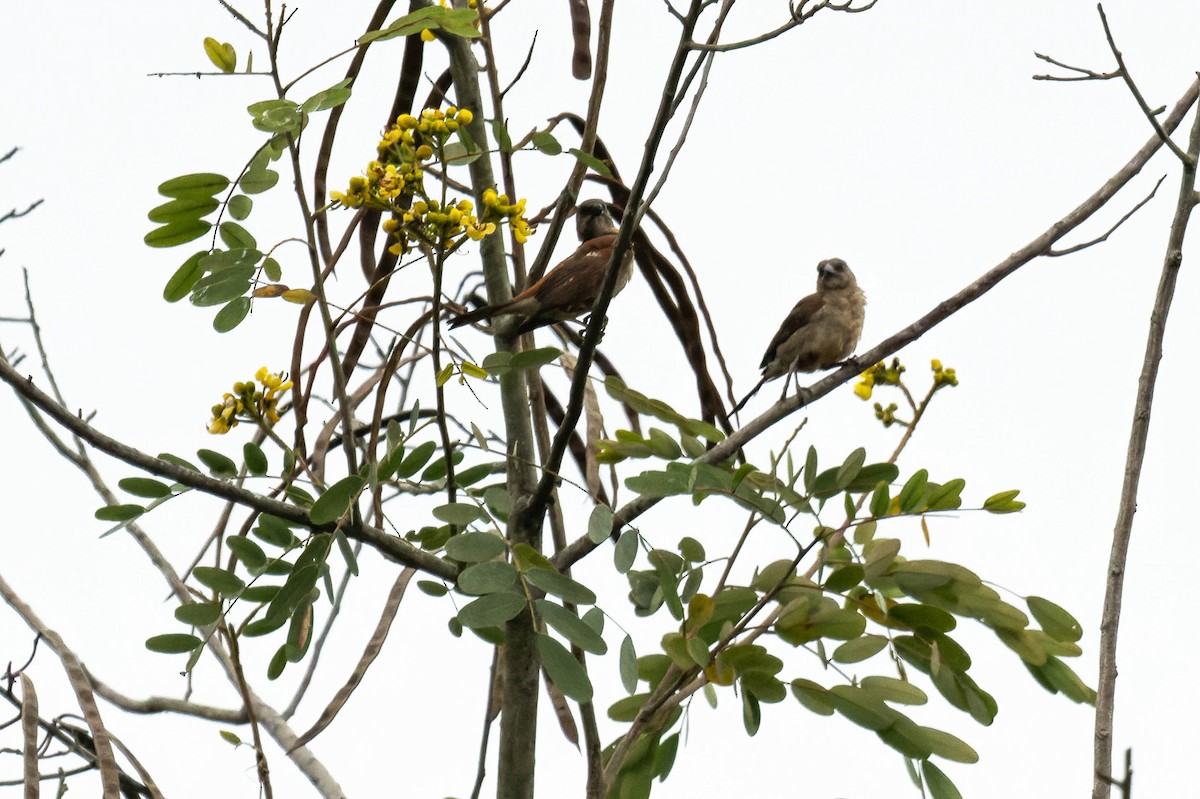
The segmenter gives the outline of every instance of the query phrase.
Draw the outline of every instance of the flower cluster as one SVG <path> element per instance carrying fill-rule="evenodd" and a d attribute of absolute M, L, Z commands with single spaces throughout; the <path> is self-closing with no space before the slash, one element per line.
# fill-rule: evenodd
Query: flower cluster
<path fill-rule="evenodd" d="M 957 377 L 954 368 L 944 369 L 942 364 L 939 360 L 935 359 L 931 361 L 931 367 L 934 374 L 933 381 L 935 390 L 947 385 L 954 386 L 958 385 Z"/>
<path fill-rule="evenodd" d="M 474 147 L 463 129 L 475 119 L 471 110 L 450 106 L 444 110 L 424 108 L 419 118 L 406 113 L 399 116 L 377 145 L 377 158 L 368 163 L 363 175 L 352 178 L 346 192 L 331 192 L 331 198 L 345 207 L 366 207 L 388 212 L 393 215 L 383 223 L 383 230 L 396 241 L 388 248 L 394 255 L 402 255 L 413 246 L 430 246 L 450 252 L 468 238 L 477 241 L 494 232 L 501 223 L 507 222 L 518 240 L 523 243 L 532 232 L 523 216 L 525 200 L 510 203 L 507 197 L 489 189 L 484 194 L 482 219 L 474 214 L 474 204 L 468 200 L 439 200 L 430 196 L 424 185 L 425 165 L 432 161 L 442 165 L 468 154 Z M 454 136 L 463 136 L 461 143 L 452 145 L 462 152 L 449 157 Z"/>
<path fill-rule="evenodd" d="M 224 394 L 222 402 L 212 407 L 212 417 L 207 432 L 214 434 L 226 434 L 242 420 L 260 422 L 271 427 L 280 420 L 279 403 L 281 396 L 293 386 L 292 382 L 286 379 L 285 373 L 270 373 L 265 366 L 257 371 L 255 378 L 262 386 L 261 391 L 254 380 L 234 383 L 232 393 Z"/>
<path fill-rule="evenodd" d="M 865 401 L 871 398 L 873 387 L 877 385 L 898 385 L 901 380 L 901 376 L 906 369 L 896 357 L 890 366 L 886 366 L 882 361 L 860 374 L 860 380 L 854 387 L 854 393 Z"/>
<path fill-rule="evenodd" d="M 533 233 L 523 216 L 526 202 L 524 198 L 511 205 L 507 194 L 499 194 L 493 189 L 488 188 L 483 192 L 484 218 L 485 222 L 492 223 L 507 220 L 514 236 L 519 243 L 525 243 Z"/>

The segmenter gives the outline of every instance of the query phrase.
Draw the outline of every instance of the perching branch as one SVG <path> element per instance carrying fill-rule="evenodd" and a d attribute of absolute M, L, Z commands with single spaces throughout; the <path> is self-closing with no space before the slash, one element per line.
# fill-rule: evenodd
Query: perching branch
<path fill-rule="evenodd" d="M 778 421 L 854 378 L 861 372 L 860 365 L 869 365 L 884 360 L 992 289 L 1002 280 L 1035 258 L 1049 254 L 1054 244 L 1093 215 L 1136 175 L 1164 143 L 1156 134 L 1144 144 L 1123 167 L 1082 203 L 1035 238 L 960 291 L 942 302 L 922 317 L 858 357 L 855 363 L 846 365 L 791 397 L 780 401 L 697 459 L 701 463 L 719 462 L 734 455 L 743 447 Z M 1163 128 L 1169 133 L 1177 127 L 1200 95 L 1200 79 L 1193 82 L 1163 121 Z M 617 532 L 657 503 L 659 499 L 642 497 L 628 503 L 615 513 L 613 531 Z M 569 567 L 597 547 L 584 535 L 552 558 L 556 568 Z"/>

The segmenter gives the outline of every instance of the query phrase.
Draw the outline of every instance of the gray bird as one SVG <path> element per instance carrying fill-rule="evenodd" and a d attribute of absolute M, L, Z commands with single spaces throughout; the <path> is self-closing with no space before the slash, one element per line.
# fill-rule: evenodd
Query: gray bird
<path fill-rule="evenodd" d="M 485 307 L 457 316 L 448 325 L 453 328 L 502 314 L 513 314 L 527 317 L 516 331 L 522 333 L 546 325 L 576 317 L 591 310 L 598 296 L 617 236 L 617 226 L 606 203 L 598 199 L 583 201 L 576 209 L 576 228 L 581 244 L 573 253 L 546 273 L 542 278 L 507 302 Z M 632 259 L 627 258 L 619 273 L 613 296 L 622 290 L 632 276 Z"/>
<path fill-rule="evenodd" d="M 841 258 L 822 260 L 818 265 L 817 292 L 801 299 L 792 309 L 769 344 L 760 366 L 763 376 L 756 385 L 730 412 L 735 413 L 768 381 L 783 375 L 798 372 L 811 372 L 835 366 L 852 354 L 860 338 L 864 321 L 866 299 L 849 267 Z"/>

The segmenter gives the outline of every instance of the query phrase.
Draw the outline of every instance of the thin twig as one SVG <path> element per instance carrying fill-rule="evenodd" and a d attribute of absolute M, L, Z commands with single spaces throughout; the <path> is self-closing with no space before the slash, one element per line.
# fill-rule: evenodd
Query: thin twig
<path fill-rule="evenodd" d="M 1153 127 L 1158 135 L 1169 148 L 1186 166 L 1194 164 L 1196 156 L 1192 154 L 1184 153 L 1170 137 L 1147 102 L 1134 82 L 1121 53 L 1117 47 L 1107 20 L 1102 4 L 1098 4 L 1097 9 L 1100 16 L 1108 44 L 1118 64 L 1120 74 L 1142 111 Z"/>

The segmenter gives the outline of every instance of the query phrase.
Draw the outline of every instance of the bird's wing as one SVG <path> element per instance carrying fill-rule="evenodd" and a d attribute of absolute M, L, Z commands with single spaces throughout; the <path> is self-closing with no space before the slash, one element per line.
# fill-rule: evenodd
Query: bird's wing
<path fill-rule="evenodd" d="M 760 365 L 760 369 L 766 369 L 777 357 L 779 348 L 784 345 L 793 334 L 812 321 L 825 305 L 825 300 L 821 294 L 811 294 L 801 299 L 793 308 L 783 322 L 768 346 Z"/>
<path fill-rule="evenodd" d="M 575 252 L 551 270 L 540 280 L 520 295 L 519 300 L 531 295 L 537 297 L 539 309 L 577 315 L 591 308 L 602 284 L 606 266 L 610 258 L 616 235 L 611 234 L 592 239 L 580 245 Z"/>

